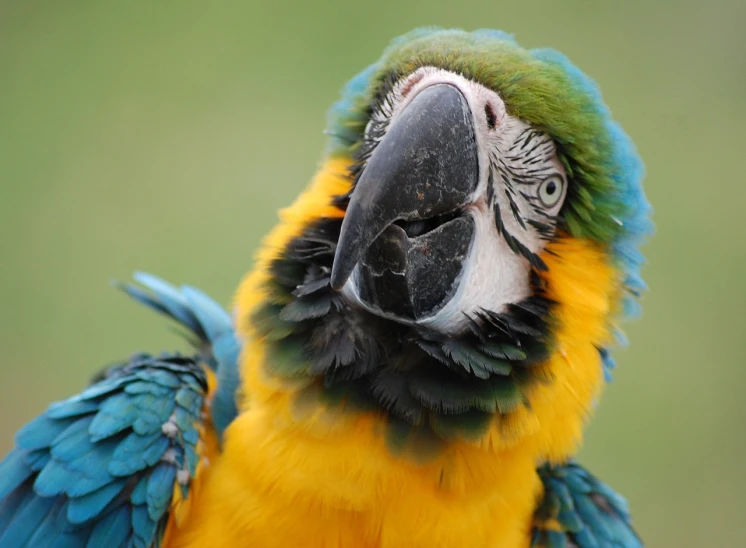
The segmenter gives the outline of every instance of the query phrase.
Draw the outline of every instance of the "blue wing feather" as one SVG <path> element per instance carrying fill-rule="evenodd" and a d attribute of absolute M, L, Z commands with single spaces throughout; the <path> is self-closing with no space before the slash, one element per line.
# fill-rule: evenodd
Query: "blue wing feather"
<path fill-rule="evenodd" d="M 156 533 L 156 522 L 153 521 L 150 516 L 147 508 L 144 504 L 134 508 L 132 512 L 132 522 L 137 541 L 136 544 L 144 544 L 146 539 L 150 538 Z"/>
<path fill-rule="evenodd" d="M 0 501 L 19 487 L 34 472 L 33 468 L 26 463 L 24 459 L 24 452 L 18 449 L 13 449 L 0 464 Z"/>
<path fill-rule="evenodd" d="M 211 419 L 219 436 L 237 414 L 235 397 L 239 382 L 237 362 L 240 348 L 230 316 L 204 293 L 192 287 L 177 288 L 152 275 L 138 272 L 134 277 L 142 286 L 122 285 L 123 290 L 135 300 L 187 327 L 200 354 L 195 360 L 167 354 L 159 357 L 140 354 L 99 374 L 81 394 L 50 406 L 45 413 L 26 425 L 16 434 L 16 447 L 0 464 L 0 548 L 36 547 L 92 548 L 101 546 L 147 548 L 158 544 L 166 524 L 174 490 L 180 487 L 185 497 L 198 463 L 199 425 L 208 387 L 201 363 L 215 370 L 219 386 L 213 396 Z"/>
<path fill-rule="evenodd" d="M 581 548 L 642 548 L 643 544 L 632 528 L 626 501 L 609 487 L 598 480 L 578 464 L 572 462 L 565 465 L 552 466 L 547 464 L 538 469 L 544 488 L 544 494 L 535 515 L 531 547 L 554 548 L 574 547 Z M 556 530 L 557 524 L 561 527 L 561 531 Z"/>
<path fill-rule="evenodd" d="M 29 488 L 17 488 L 8 495 L 0 498 L 0 536 L 5 530 L 18 513 L 29 504 L 34 495 L 33 491 Z"/>
<path fill-rule="evenodd" d="M 200 290 L 190 286 L 178 288 L 151 274 L 139 272 L 133 276 L 145 289 L 129 284 L 121 284 L 120 287 L 132 298 L 154 310 L 171 318 L 190 331 L 194 338 L 191 342 L 196 345 L 206 360 L 216 372 L 218 386 L 213 397 L 211 409 L 211 418 L 216 432 L 221 440 L 224 430 L 237 415 L 236 395 L 240 381 L 237 362 L 241 349 L 231 317 L 222 307 Z"/>
<path fill-rule="evenodd" d="M 174 483 L 176 478 L 176 469 L 171 463 L 160 463 L 152 470 L 148 479 L 146 494 L 146 499 L 149 516 L 155 521 L 157 521 L 157 517 L 163 514 L 167 508 L 172 496 Z"/>
<path fill-rule="evenodd" d="M 28 541 L 43 522 L 57 502 L 55 498 L 49 498 L 37 496 L 33 496 L 25 500 L 25 504 L 17 509 L 18 510 L 0 533 L 0 547 L 6 548 L 19 548 L 27 545 Z"/>
<path fill-rule="evenodd" d="M 66 511 L 66 505 L 64 500 L 58 499 L 53 507 L 33 534 L 28 542 L 29 546 L 47 546 L 51 544 L 57 535 L 61 522 L 61 518 L 64 518 Z"/>
<path fill-rule="evenodd" d="M 125 506 L 124 505 L 112 512 L 92 527 L 91 534 L 86 546 L 91 548 L 109 546 L 117 546 L 124 543 L 131 533 L 132 523 L 131 511 L 129 507 Z"/>
<path fill-rule="evenodd" d="M 182 286 L 181 292 L 194 316 L 195 316 L 205 332 L 208 340 L 214 341 L 229 333 L 233 333 L 233 326 L 230 318 L 223 308 L 203 292 L 196 288 L 189 286 Z"/>
<path fill-rule="evenodd" d="M 176 356 L 153 357 L 139 354 L 126 363 L 110 369 L 97 383 L 79 395 L 51 406 L 48 412 L 26 425 L 16 436 L 17 447 L 0 463 L 0 548 L 45 547 L 58 546 L 64 548 L 139 546 L 145 548 L 155 545 L 167 519 L 174 488 L 189 489 L 188 479 L 196 473 L 196 446 L 199 440 L 197 428 L 204 405 L 207 383 L 202 366 L 194 360 Z M 178 476 L 184 483 L 177 482 L 177 471 L 187 472 Z"/>
<path fill-rule="evenodd" d="M 197 333 L 202 340 L 206 337 L 200 323 L 196 318 L 189 305 L 186 299 L 178 289 L 159 278 L 150 274 L 142 272 L 136 272 L 133 276 L 135 280 L 154 293 L 162 307 L 177 321 L 188 327 Z"/>
<path fill-rule="evenodd" d="M 84 523 L 100 515 L 103 511 L 124 488 L 126 484 L 126 480 L 121 480 L 108 484 L 97 490 L 82 496 L 71 498 L 68 505 L 67 518 L 71 523 L 77 524 Z"/>

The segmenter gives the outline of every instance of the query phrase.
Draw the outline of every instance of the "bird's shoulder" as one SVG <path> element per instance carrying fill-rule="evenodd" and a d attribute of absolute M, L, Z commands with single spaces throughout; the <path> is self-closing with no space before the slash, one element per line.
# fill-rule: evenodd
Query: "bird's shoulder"
<path fill-rule="evenodd" d="M 43 546 L 151 546 L 160 538 L 166 525 L 175 491 L 186 497 L 199 462 L 198 446 L 203 438 L 203 416 L 208 387 L 204 366 L 194 359 L 175 355 L 153 356 L 139 353 L 126 362 L 109 368 L 98 377 L 97 381 L 78 395 L 54 404 L 16 433 L 16 448 L 0 463 L 0 547 Z"/>
<path fill-rule="evenodd" d="M 553 465 L 547 464 L 537 469 L 543 485 L 543 495 L 534 516 L 531 547 L 552 548 L 643 548 L 643 543 L 633 529 L 626 501 L 610 487 L 599 480 L 583 467 L 573 461 L 562 465 Z"/>
<path fill-rule="evenodd" d="M 125 292 L 142 304 L 176 321 L 197 352 L 188 357 L 175 352 L 156 355 L 140 353 L 103 370 L 82 393 L 54 404 L 20 430 L 15 437 L 16 446 L 0 463 L 0 548 L 63 546 L 149 547 L 159 544 L 172 514 L 177 518 L 188 507 L 187 496 L 196 483 L 203 456 L 219 452 L 223 430 L 236 417 L 237 360 L 240 349 L 230 317 L 218 304 L 197 289 L 187 286 L 178 288 L 154 276 L 138 272 L 135 277 L 140 285 L 121 285 Z"/>

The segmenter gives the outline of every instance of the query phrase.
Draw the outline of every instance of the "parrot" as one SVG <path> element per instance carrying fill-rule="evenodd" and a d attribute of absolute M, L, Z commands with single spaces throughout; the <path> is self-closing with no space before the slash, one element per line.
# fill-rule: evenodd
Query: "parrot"
<path fill-rule="evenodd" d="M 644 258 L 639 248 L 652 231 L 651 210 L 642 186 L 644 168 L 633 143 L 612 116 L 595 83 L 555 49 L 523 49 L 509 33 L 493 30 L 462 31 L 430 27 L 417 29 L 393 40 L 378 60 L 350 80 L 328 113 L 327 143 L 316 175 L 264 240 L 228 311 L 192 285 L 176 286 L 142 271 L 118 286 L 135 301 L 173 321 L 189 343 L 188 352 L 139 353 L 105 368 L 77 395 L 53 404 L 16 433 L 14 447 L 0 464 L 0 548 L 164 547 L 344 547 L 367 548 L 472 547 L 642 547 L 625 499 L 576 461 L 584 429 L 615 366 L 612 349 L 626 343 L 619 322 L 639 315 Z"/>

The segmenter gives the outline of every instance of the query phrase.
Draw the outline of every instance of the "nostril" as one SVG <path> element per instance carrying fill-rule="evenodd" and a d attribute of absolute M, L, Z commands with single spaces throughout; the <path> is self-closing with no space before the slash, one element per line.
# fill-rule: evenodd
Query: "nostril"
<path fill-rule="evenodd" d="M 418 83 L 424 78 L 424 74 L 416 74 L 410 77 L 406 82 L 404 86 L 401 91 L 402 97 L 406 97 L 413 88 Z"/>
<path fill-rule="evenodd" d="M 485 115 L 489 129 L 495 129 L 497 121 L 497 117 L 491 105 L 487 103 L 484 108 Z"/>

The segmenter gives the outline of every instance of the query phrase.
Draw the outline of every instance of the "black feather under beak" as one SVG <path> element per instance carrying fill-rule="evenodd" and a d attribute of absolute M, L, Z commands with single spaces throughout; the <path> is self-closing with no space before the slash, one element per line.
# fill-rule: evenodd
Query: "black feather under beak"
<path fill-rule="evenodd" d="M 373 308 L 408 319 L 417 319 L 430 315 L 444 304 L 457 287 L 462 267 L 473 237 L 474 225 L 470 216 L 460 216 L 461 209 L 471 201 L 479 179 L 478 154 L 472 113 L 464 96 L 456 87 L 448 84 L 435 84 L 421 91 L 394 120 L 372 154 L 353 191 L 342 226 L 332 270 L 331 283 L 333 288 L 341 290 L 357 265 L 355 288 L 361 301 Z"/>

